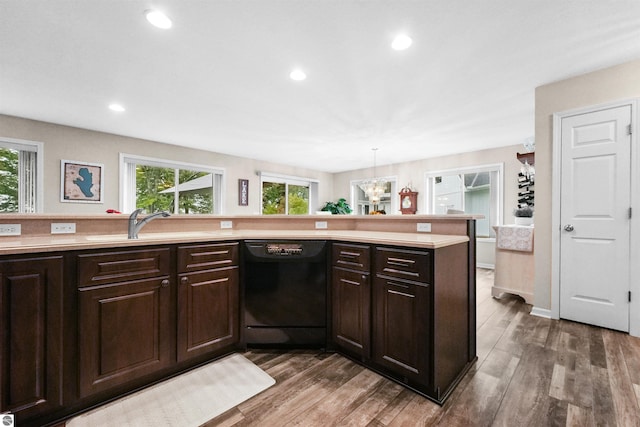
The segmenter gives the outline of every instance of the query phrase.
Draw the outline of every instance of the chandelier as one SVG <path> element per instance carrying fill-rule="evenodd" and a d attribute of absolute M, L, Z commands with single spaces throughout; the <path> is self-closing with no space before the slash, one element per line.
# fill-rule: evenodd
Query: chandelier
<path fill-rule="evenodd" d="M 372 148 L 374 156 L 373 178 L 365 181 L 359 184 L 359 186 L 364 192 L 367 197 L 371 203 L 375 205 L 379 203 L 382 196 L 385 192 L 387 181 L 381 178 L 376 178 L 376 156 L 377 148 Z"/>

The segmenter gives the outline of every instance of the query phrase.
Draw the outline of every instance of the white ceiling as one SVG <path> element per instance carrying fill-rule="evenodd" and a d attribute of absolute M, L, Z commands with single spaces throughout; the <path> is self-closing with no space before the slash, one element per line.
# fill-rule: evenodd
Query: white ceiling
<path fill-rule="evenodd" d="M 419 0 L 234 0 L 0 0 L 0 113 L 333 172 L 369 167 L 373 160 L 372 147 L 377 147 L 377 165 L 521 143 L 534 133 L 534 88 L 539 85 L 640 58 L 640 0 Z M 164 10 L 174 21 L 173 29 L 161 30 L 149 25 L 142 14 L 152 6 Z M 407 51 L 393 51 L 389 45 L 398 32 L 407 32 L 415 41 Z M 296 65 L 304 69 L 309 77 L 303 82 L 290 81 L 288 74 Z M 110 102 L 122 103 L 128 111 L 119 114 L 106 109 Z"/>

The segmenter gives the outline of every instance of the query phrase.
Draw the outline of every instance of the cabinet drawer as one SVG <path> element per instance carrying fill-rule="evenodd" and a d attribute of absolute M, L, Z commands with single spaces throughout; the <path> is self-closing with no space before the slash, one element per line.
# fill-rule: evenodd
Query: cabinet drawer
<path fill-rule="evenodd" d="M 376 247 L 375 252 L 376 274 L 381 275 L 388 276 L 417 282 L 430 283 L 432 274 L 432 255 L 430 251 L 416 251 L 401 249 L 381 247 Z"/>
<path fill-rule="evenodd" d="M 370 246 L 336 243 L 334 243 L 332 253 L 334 266 L 366 271 L 368 272 L 370 268 Z"/>
<path fill-rule="evenodd" d="M 182 273 L 213 269 L 238 265 L 239 244 L 236 241 L 231 243 L 194 245 L 178 247 L 178 272 Z"/>
<path fill-rule="evenodd" d="M 161 248 L 159 249 L 148 249 L 98 253 L 78 255 L 78 287 L 99 285 L 169 275 L 171 266 L 170 248 Z"/>

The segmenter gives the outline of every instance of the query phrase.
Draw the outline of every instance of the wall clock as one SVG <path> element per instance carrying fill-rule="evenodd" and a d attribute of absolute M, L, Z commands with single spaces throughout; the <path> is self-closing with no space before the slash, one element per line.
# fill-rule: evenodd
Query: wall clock
<path fill-rule="evenodd" d="M 402 214 L 415 214 L 417 211 L 417 198 L 418 192 L 414 192 L 408 187 L 406 187 L 401 190 L 399 194 L 400 198 L 400 209 Z"/>

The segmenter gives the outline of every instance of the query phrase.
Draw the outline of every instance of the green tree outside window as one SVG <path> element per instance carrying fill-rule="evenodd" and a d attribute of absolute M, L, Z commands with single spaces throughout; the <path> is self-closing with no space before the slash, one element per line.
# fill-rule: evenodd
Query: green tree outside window
<path fill-rule="evenodd" d="M 136 208 L 143 208 L 149 213 L 164 210 L 181 214 L 209 214 L 213 212 L 213 199 L 212 178 L 208 180 L 200 180 L 203 184 L 190 185 L 200 178 L 211 177 L 212 173 L 187 170 L 178 170 L 178 185 L 176 189 L 176 169 L 142 165 L 136 165 Z M 178 195 L 178 211 L 174 212 L 176 191 Z"/>
<path fill-rule="evenodd" d="M 0 212 L 19 212 L 18 186 L 19 184 L 18 179 L 19 152 L 8 148 L 0 148 Z"/>
<path fill-rule="evenodd" d="M 266 215 L 275 214 L 284 214 L 286 205 L 285 194 L 285 184 L 281 183 L 263 182 L 262 189 L 263 190 L 262 197 L 263 206 L 262 213 Z"/>
<path fill-rule="evenodd" d="M 304 215 L 309 213 L 309 187 L 305 186 L 281 183 L 267 182 L 262 182 L 262 213 L 266 215 L 277 214 Z"/>

